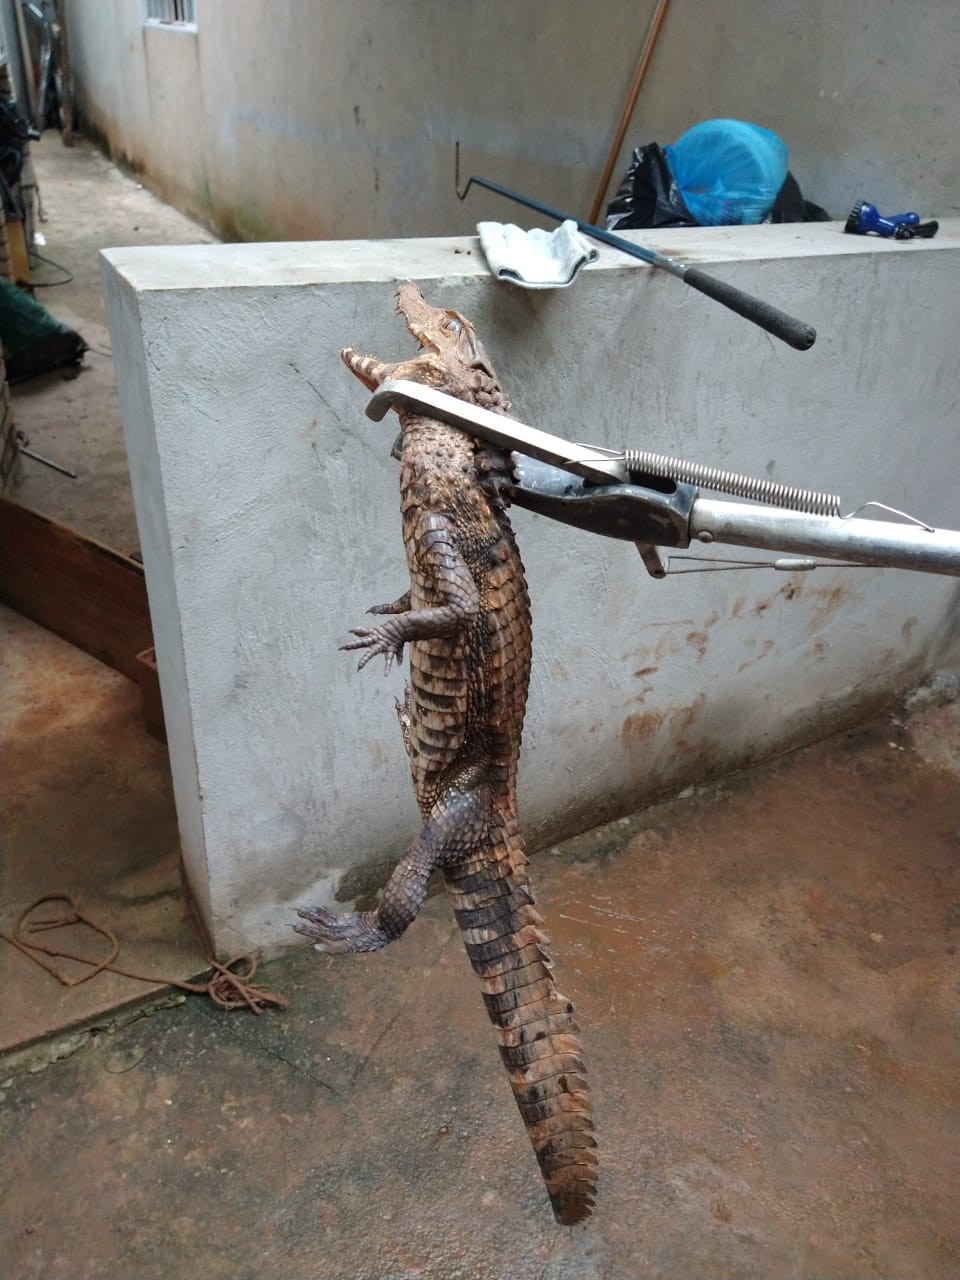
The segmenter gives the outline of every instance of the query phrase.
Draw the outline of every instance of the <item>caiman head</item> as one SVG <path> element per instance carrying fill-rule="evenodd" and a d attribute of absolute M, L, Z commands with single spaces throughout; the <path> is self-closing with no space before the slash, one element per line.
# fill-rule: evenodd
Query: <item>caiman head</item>
<path fill-rule="evenodd" d="M 452 378 L 463 377 L 472 391 L 479 389 L 484 376 L 494 382 L 495 376 L 489 357 L 478 338 L 473 324 L 457 311 L 438 308 L 428 304 L 416 285 L 406 281 L 399 289 L 397 295 L 397 312 L 404 317 L 409 332 L 417 341 L 422 354 L 417 363 L 437 364 L 443 371 L 443 382 Z M 471 372 L 477 372 L 481 377 L 470 377 Z"/>
<path fill-rule="evenodd" d="M 371 391 L 388 379 L 408 379 L 493 410 L 508 413 L 510 406 L 498 383 L 490 360 L 471 323 L 457 311 L 435 307 L 427 303 L 418 287 L 407 281 L 397 291 L 397 310 L 420 347 L 418 355 L 406 361 L 387 364 L 346 347 L 341 354 L 345 364 Z M 513 468 L 508 455 L 465 437 L 480 484 L 494 505 L 501 509 L 507 502 Z M 394 443 L 393 456 L 401 458 L 403 436 Z M 443 429 L 459 436 L 452 427 Z"/>
<path fill-rule="evenodd" d="M 347 347 L 341 357 L 354 374 L 372 391 L 387 378 L 408 378 L 461 398 L 506 409 L 489 357 L 477 336 L 473 324 L 458 312 L 429 305 L 415 284 L 406 281 L 397 292 L 397 312 L 404 317 L 409 333 L 417 340 L 420 351 L 414 359 L 393 364 L 385 364 L 371 357 L 364 357 Z"/>

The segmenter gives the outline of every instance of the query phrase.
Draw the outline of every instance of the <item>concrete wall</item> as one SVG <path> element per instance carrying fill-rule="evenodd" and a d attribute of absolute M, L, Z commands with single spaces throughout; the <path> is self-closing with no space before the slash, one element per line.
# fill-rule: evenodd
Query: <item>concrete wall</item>
<path fill-rule="evenodd" d="M 397 855 L 419 828 L 392 703 L 404 682 L 337 650 L 369 604 L 398 596 L 405 582 L 390 421 L 376 426 L 364 417 L 365 394 L 337 358 L 345 342 L 392 359 L 412 349 L 391 299 L 396 278 L 418 278 L 428 297 L 474 318 L 522 418 L 574 439 L 651 448 L 841 494 L 845 511 L 876 497 L 947 527 L 960 527 L 955 335 L 960 327 L 960 222 L 936 240 L 907 246 L 844 237 L 839 225 L 688 232 L 689 251 L 724 277 L 817 325 L 817 346 L 799 355 L 667 277 L 605 250 L 571 290 L 533 294 L 491 281 L 473 239 L 115 249 L 105 255 L 108 312 L 150 598 L 186 865 L 219 948 L 289 944 L 293 908 L 362 881 L 357 870 Z M 649 579 L 630 544 L 606 542 L 518 510 L 514 518 L 532 589 L 536 655 L 521 774 L 522 813 L 533 846 L 636 808 L 648 798 L 815 738 L 930 670 L 957 626 L 958 581 L 901 571 L 819 569 L 809 577 L 761 570 Z"/>
<path fill-rule="evenodd" d="M 647 28 L 654 0 L 538 3 L 494 0 L 472 5 L 441 0 L 356 0 L 353 4 L 255 0 L 202 0 L 194 33 L 142 25 L 140 0 L 72 0 L 68 8 L 79 107 L 85 124 L 163 195 L 236 239 L 356 238 L 470 233 L 480 217 L 529 223 L 519 207 L 479 191 L 461 206 L 453 193 L 453 142 L 463 140 L 465 172 L 475 171 L 584 217 L 590 206 Z M 887 212 L 915 209 L 940 218 L 960 211 L 955 159 L 960 116 L 957 87 L 960 9 L 954 0 L 930 0 L 918 6 L 880 0 L 865 5 L 824 0 L 778 0 L 777 4 L 706 0 L 678 0 L 670 9 L 616 174 L 623 173 L 632 146 L 650 140 L 669 142 L 701 118 L 735 115 L 777 130 L 790 146 L 792 168 L 808 196 L 842 218 L 856 199 L 869 198 Z"/>

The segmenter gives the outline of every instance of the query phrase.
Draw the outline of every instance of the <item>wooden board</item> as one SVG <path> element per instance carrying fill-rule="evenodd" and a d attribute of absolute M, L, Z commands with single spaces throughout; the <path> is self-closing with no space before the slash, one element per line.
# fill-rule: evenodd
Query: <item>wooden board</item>
<path fill-rule="evenodd" d="M 150 734 L 163 742 L 167 742 L 155 650 L 151 648 L 137 655 L 137 663 L 141 696 L 141 711 L 144 724 Z"/>
<path fill-rule="evenodd" d="M 139 681 L 142 669 L 137 656 L 153 645 L 150 614 L 142 565 L 119 552 L 5 496 L 0 496 L 0 600 L 133 680 Z"/>

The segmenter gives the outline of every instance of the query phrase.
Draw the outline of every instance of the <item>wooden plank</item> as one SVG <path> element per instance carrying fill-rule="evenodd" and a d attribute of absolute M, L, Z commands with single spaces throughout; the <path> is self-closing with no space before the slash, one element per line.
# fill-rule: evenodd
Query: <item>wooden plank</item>
<path fill-rule="evenodd" d="M 142 665 L 136 657 L 153 644 L 143 566 L 125 555 L 3 495 L 0 495 L 0 600 L 135 681 L 139 681 Z"/>
<path fill-rule="evenodd" d="M 26 104 L 17 101 L 22 115 L 28 116 L 29 120 L 39 127 L 36 117 L 37 105 L 37 91 L 34 79 L 30 44 L 24 15 L 21 3 L 15 3 L 14 7 L 17 29 L 23 87 L 27 100 Z"/>
<path fill-rule="evenodd" d="M 164 743 L 167 742 L 155 650 L 151 648 L 137 655 L 137 662 L 141 696 L 141 711 L 144 724 L 149 733 Z"/>
<path fill-rule="evenodd" d="M 63 145 L 71 148 L 74 144 L 74 116 L 72 67 L 65 6 L 65 0 L 55 0 L 55 12 L 60 34 L 59 61 L 61 77 L 61 133 Z"/>

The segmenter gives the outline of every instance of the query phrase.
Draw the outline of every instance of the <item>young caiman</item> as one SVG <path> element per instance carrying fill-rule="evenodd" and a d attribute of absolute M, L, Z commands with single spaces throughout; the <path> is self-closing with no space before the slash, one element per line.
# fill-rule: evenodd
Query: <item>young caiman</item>
<path fill-rule="evenodd" d="M 396 705 L 424 826 L 386 884 L 376 911 L 337 915 L 321 907 L 298 912 L 307 923 L 295 927 L 329 953 L 375 951 L 399 937 L 420 911 L 432 872 L 441 870 L 511 1081 L 559 1223 L 575 1224 L 591 1213 L 597 1172 L 589 1098 L 573 1006 L 555 987 L 542 918 L 534 906 L 517 816 L 516 776 L 531 662 L 531 620 L 524 571 L 506 510 L 512 476 L 509 456 L 429 416 L 403 411 L 400 473 L 401 510 L 411 590 L 395 602 L 370 609 L 384 619 L 370 628 L 355 629 L 345 649 L 364 649 L 360 667 L 380 653 L 389 665 L 409 645 L 410 675 L 405 703 Z M 421 350 L 416 358 L 390 365 L 347 348 L 341 354 L 348 368 L 371 390 L 386 379 L 404 377 L 506 414 L 510 407 L 472 325 L 459 313 L 429 306 L 414 284 L 401 286 L 396 306 Z"/>

